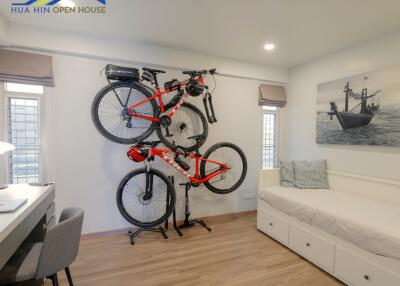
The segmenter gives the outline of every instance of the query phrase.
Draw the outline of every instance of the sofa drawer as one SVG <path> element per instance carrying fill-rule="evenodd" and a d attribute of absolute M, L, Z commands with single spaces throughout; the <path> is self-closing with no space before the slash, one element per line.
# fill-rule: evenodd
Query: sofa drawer
<path fill-rule="evenodd" d="M 400 276 L 396 276 L 396 275 L 380 268 L 364 259 L 351 252 L 340 247 L 336 247 L 335 254 L 335 274 L 340 278 L 352 285 L 357 286 L 396 286 L 400 285 Z"/>
<path fill-rule="evenodd" d="M 314 234 L 295 224 L 290 224 L 289 229 L 289 246 L 294 250 L 299 253 L 325 270 L 329 272 L 333 273 L 334 267 L 334 254 L 335 244 L 321 237 Z"/>
<path fill-rule="evenodd" d="M 257 213 L 257 228 L 265 233 L 267 232 L 267 215 L 266 211 L 262 208 L 258 208 Z"/>
<path fill-rule="evenodd" d="M 266 233 L 275 239 L 286 245 L 288 244 L 289 222 L 285 219 L 267 210 L 259 209 L 258 212 L 257 222 L 258 228 Z"/>
<path fill-rule="evenodd" d="M 267 212 L 267 218 L 266 216 L 267 222 L 267 234 L 286 245 L 288 244 L 289 230 L 289 222 L 285 219 L 271 212 Z"/>

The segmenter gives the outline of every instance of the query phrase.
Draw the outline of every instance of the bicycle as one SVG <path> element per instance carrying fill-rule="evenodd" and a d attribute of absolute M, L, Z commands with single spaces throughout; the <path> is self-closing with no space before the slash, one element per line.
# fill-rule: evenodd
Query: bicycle
<path fill-rule="evenodd" d="M 99 91 L 92 102 L 92 119 L 98 131 L 105 137 L 114 142 L 124 144 L 133 144 L 141 142 L 150 136 L 155 129 L 161 142 L 172 149 L 173 141 L 187 152 L 193 151 L 204 143 L 208 134 L 208 125 L 205 117 L 201 111 L 193 105 L 185 102 L 188 96 L 199 96 L 206 91 L 203 101 L 209 122 L 213 124 L 216 120 L 211 97 L 204 79 L 206 74 L 215 75 L 216 69 L 197 71 L 184 71 L 183 74 L 190 75 L 189 79 L 181 82 L 175 79 L 165 82 L 163 91 L 159 86 L 157 75 L 166 71 L 144 67 L 141 80 L 138 69 L 120 67 L 112 65 L 106 65 L 106 76 L 109 84 Z M 165 105 L 162 96 L 177 91 L 176 95 Z M 194 142 L 188 138 L 200 134 L 204 140 L 200 142 Z M 141 83 L 148 80 L 154 88 Z"/>
<path fill-rule="evenodd" d="M 144 142 L 130 148 L 127 154 L 130 159 L 136 162 L 146 162 L 146 167 L 134 170 L 126 175 L 122 180 L 118 188 L 117 195 L 117 205 L 123 217 L 129 222 L 139 227 L 146 228 L 157 226 L 166 220 L 171 214 L 175 206 L 176 198 L 176 191 L 167 176 L 157 169 L 152 168 L 151 163 L 158 156 L 169 165 L 176 169 L 189 180 L 188 184 L 195 186 L 203 184 L 211 191 L 218 194 L 225 194 L 235 191 L 243 182 L 247 172 L 247 161 L 244 153 L 239 147 L 231 143 L 224 142 L 215 144 L 208 149 L 203 156 L 199 153 L 198 149 L 194 152 L 187 152 L 178 146 L 173 149 L 156 148 L 160 141 L 153 141 L 151 142 Z M 195 166 L 195 174 L 188 174 L 190 166 L 180 158 L 183 157 L 194 160 Z M 201 136 L 194 136 L 193 138 L 196 142 L 202 140 Z M 173 155 L 173 158 L 167 155 Z"/>

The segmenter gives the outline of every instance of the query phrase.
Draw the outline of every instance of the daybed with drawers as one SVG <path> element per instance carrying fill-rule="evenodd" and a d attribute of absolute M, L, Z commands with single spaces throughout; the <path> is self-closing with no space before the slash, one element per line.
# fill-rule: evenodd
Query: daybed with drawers
<path fill-rule="evenodd" d="M 280 178 L 279 169 L 260 170 L 258 202 L 257 225 L 258 229 L 291 249 L 348 285 L 400 286 L 400 182 L 391 181 L 336 172 L 328 171 L 330 189 L 300 189 L 280 186 Z"/>

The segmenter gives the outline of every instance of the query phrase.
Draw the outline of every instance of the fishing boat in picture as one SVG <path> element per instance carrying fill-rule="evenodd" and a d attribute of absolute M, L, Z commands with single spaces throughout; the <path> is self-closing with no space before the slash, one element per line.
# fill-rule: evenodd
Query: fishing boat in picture
<path fill-rule="evenodd" d="M 352 92 L 354 91 L 350 88 L 350 84 L 351 83 L 347 82 L 344 89 L 345 97 L 345 108 L 343 111 L 339 111 L 337 106 L 335 102 L 330 102 L 331 111 L 327 113 L 332 121 L 334 115 L 336 116 L 341 126 L 344 130 L 348 129 L 361 127 L 369 124 L 373 118 L 375 114 L 379 109 L 379 103 L 370 100 L 375 98 L 381 91 L 381 89 L 368 96 L 368 88 L 362 88 L 361 94 Z M 361 100 L 358 104 L 349 111 L 349 101 L 350 97 L 356 100 Z M 360 110 L 358 113 L 354 112 L 360 105 Z"/>

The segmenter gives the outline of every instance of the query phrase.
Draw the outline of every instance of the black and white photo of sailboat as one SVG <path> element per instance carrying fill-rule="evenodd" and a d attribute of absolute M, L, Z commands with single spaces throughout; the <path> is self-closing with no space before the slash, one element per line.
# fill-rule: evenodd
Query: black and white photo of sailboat
<path fill-rule="evenodd" d="M 345 96 L 345 109 L 341 112 L 339 111 L 335 102 L 330 102 L 331 110 L 329 113 L 331 121 L 334 115 L 335 115 L 341 126 L 344 130 L 347 129 L 356 128 L 364 126 L 370 123 L 374 116 L 374 114 L 379 110 L 379 105 L 375 105 L 375 103 L 368 104 L 369 100 L 377 96 L 381 91 L 381 89 L 368 96 L 368 89 L 366 88 L 362 89 L 361 94 L 355 94 L 350 87 L 350 83 L 347 82 L 344 90 Z M 353 109 L 349 110 L 349 101 L 350 97 L 361 101 Z M 355 109 L 360 106 L 360 112 L 354 112 Z"/>
<path fill-rule="evenodd" d="M 317 88 L 317 144 L 369 145 L 400 146 L 400 65 L 382 70 L 353 76 L 346 78 L 319 84 Z"/>

